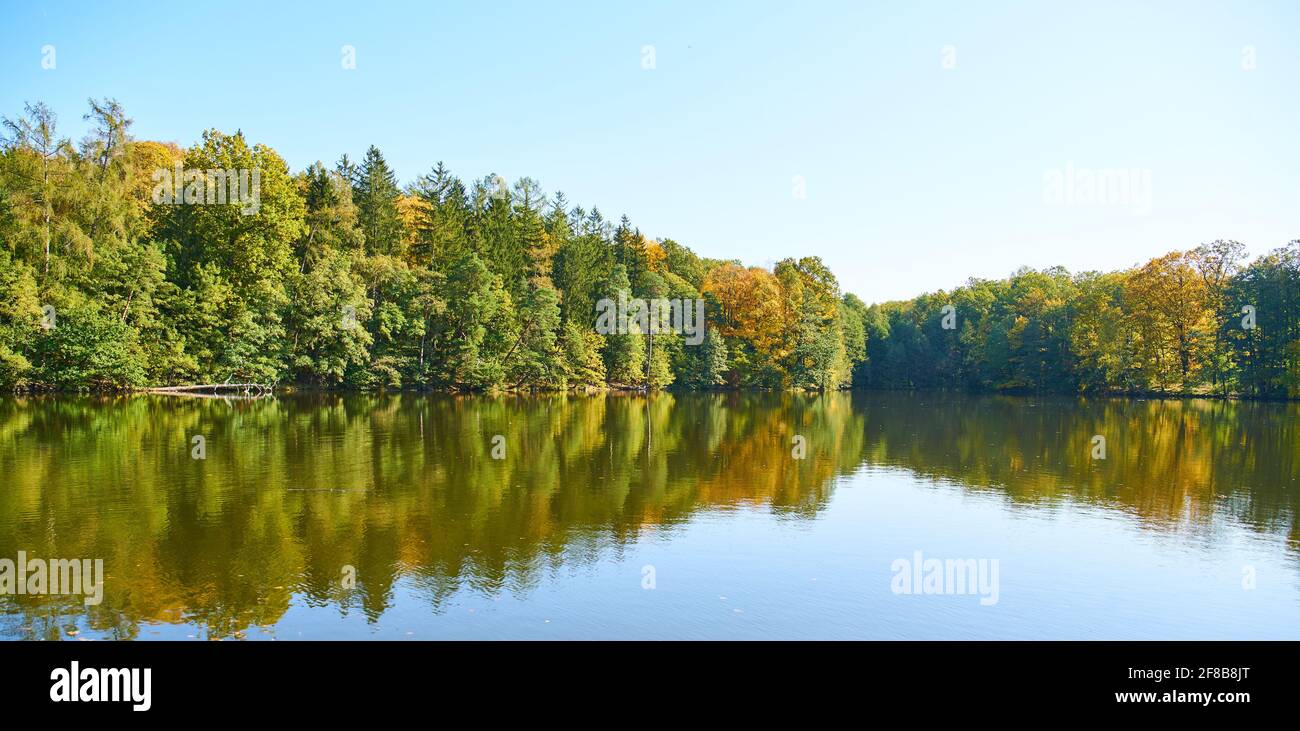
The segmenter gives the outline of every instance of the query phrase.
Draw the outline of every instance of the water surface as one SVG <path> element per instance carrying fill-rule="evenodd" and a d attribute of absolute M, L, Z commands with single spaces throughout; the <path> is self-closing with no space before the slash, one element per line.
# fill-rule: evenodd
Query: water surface
<path fill-rule="evenodd" d="M 250 402 L 162 396 L 0 399 L 0 557 L 103 558 L 106 574 L 102 604 L 89 607 L 74 596 L 0 596 L 0 639 L 869 638 L 878 639 L 1095 638 L 1300 638 L 1300 539 L 1296 519 L 1300 471 L 1300 405 L 1213 401 L 1094 400 L 873 393 L 816 396 L 751 394 L 506 397 L 427 395 L 302 395 Z M 998 560 L 996 604 L 973 594 L 896 594 L 894 562 L 919 552 L 924 558 Z M 1106 437 L 1106 459 L 1094 459 L 1094 435 Z M 194 459 L 193 436 L 205 437 L 206 458 Z"/>

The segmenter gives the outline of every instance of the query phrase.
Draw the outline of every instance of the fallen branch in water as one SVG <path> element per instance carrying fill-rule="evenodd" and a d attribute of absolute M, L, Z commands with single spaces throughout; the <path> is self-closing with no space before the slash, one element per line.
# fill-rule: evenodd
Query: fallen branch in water
<path fill-rule="evenodd" d="M 217 384 L 200 384 L 147 388 L 142 390 L 147 393 L 169 394 L 208 398 L 225 398 L 242 396 L 249 397 L 256 397 L 271 396 L 274 388 L 273 384 L 243 383 L 227 383 Z"/>

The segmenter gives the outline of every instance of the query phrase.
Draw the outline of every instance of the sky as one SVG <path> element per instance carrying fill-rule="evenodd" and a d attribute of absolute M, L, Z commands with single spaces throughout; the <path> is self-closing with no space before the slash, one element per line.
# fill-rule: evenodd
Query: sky
<path fill-rule="evenodd" d="M 405 184 L 441 161 L 466 180 L 491 174 L 538 179 L 543 189 L 616 220 L 625 213 L 648 237 L 672 238 L 706 256 L 765 266 L 787 257 L 821 256 L 848 290 L 870 303 L 905 298 L 1028 267 L 1112 271 L 1219 238 L 1240 240 L 1256 256 L 1300 236 L 1300 0 L 1222 2 L 641 2 L 541 3 L 365 2 L 248 2 L 139 4 L 0 1 L 0 115 L 16 117 L 25 101 L 45 101 L 59 116 L 62 135 L 81 138 L 87 98 L 115 97 L 134 120 L 133 136 L 191 145 L 205 129 L 236 130 L 277 150 L 294 170 L 378 146 Z M 1110 181 L 1109 195 L 1087 194 L 1098 180 Z M 355 68 L 344 68 L 344 46 L 355 48 Z"/>

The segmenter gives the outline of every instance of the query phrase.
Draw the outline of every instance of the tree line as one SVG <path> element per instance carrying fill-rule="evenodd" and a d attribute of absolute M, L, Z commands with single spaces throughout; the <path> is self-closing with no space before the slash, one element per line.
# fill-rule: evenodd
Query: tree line
<path fill-rule="evenodd" d="M 650 239 L 627 219 L 608 221 L 599 209 L 571 205 L 561 192 L 549 196 L 529 177 L 509 185 L 495 174 L 465 183 L 440 164 L 403 187 L 379 150 L 372 145 L 358 162 L 344 155 L 333 166 L 318 162 L 295 174 L 271 147 L 211 129 L 191 148 L 132 138 L 130 121 L 115 100 L 90 101 L 91 132 L 78 145 L 58 135 L 55 114 L 43 104 L 27 105 L 22 116 L 5 120 L 0 165 L 0 385 L 11 390 L 92 390 L 224 381 L 299 384 L 320 387 L 488 390 L 492 389 L 794 387 L 825 389 L 846 385 L 864 354 L 859 301 L 843 297 L 833 274 L 815 257 L 783 260 L 772 271 L 701 257 L 672 239 Z M 685 344 L 680 333 L 643 319 L 624 331 L 603 333 L 593 327 L 598 303 L 622 294 L 634 300 L 705 300 L 707 325 L 702 342 Z M 256 174 L 256 205 L 233 199 L 213 206 L 200 190 L 187 201 L 188 181 L 168 179 L 175 169 Z M 170 180 L 164 195 L 157 195 L 160 178 Z"/>
<path fill-rule="evenodd" d="M 1248 262 L 1244 245 L 1235 241 L 1216 240 L 1187 251 L 1170 253 L 1124 271 L 1071 273 L 1059 267 L 1037 271 L 1025 268 L 1002 280 L 973 279 L 955 290 L 924 295 L 908 301 L 873 305 L 867 309 L 867 359 L 854 375 L 855 384 L 879 388 L 947 388 L 978 391 L 1230 395 L 1265 398 L 1300 398 L 1300 241 L 1295 241 Z"/>
<path fill-rule="evenodd" d="M 3 122 L 0 157 L 0 387 L 9 390 L 102 390 L 231 381 L 352 389 L 555 390 L 569 388 L 949 388 L 969 390 L 1207 393 L 1273 397 L 1300 396 L 1300 242 L 1246 264 L 1242 245 L 1221 240 L 1122 272 L 1070 274 L 1062 269 L 1022 270 L 1004 281 L 973 280 L 952 292 L 869 306 L 841 286 L 819 257 L 787 258 L 770 269 L 703 257 L 672 239 L 647 237 L 624 216 L 616 222 L 523 178 L 510 184 L 495 174 L 464 182 L 440 164 L 403 186 L 377 147 L 294 173 L 271 147 L 212 129 L 190 148 L 132 137 L 131 121 L 117 101 L 89 100 L 90 131 L 78 144 L 59 136 L 55 113 L 39 102 Z M 678 332 L 634 320 L 627 330 L 600 333 L 593 325 L 598 305 L 622 294 L 641 300 L 703 300 L 706 326 L 702 343 L 688 345 Z M 182 180 L 160 198 L 158 181 L 176 170 L 255 172 L 256 202 L 184 200 Z"/>

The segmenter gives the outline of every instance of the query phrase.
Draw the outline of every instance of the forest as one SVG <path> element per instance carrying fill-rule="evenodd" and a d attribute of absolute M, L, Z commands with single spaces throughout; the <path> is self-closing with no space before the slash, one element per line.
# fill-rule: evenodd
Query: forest
<path fill-rule="evenodd" d="M 0 137 L 0 389 L 11 392 L 130 390 L 154 386 L 235 381 L 342 390 L 782 389 L 927 388 L 975 391 L 1227 395 L 1270 398 L 1300 398 L 1300 240 L 1249 261 L 1243 244 L 1218 239 L 1114 273 L 1023 269 L 1002 280 L 973 279 L 955 290 L 871 305 L 843 288 L 817 256 L 784 259 L 770 269 L 703 257 L 670 238 L 650 238 L 624 216 L 616 221 L 546 191 L 531 177 L 509 183 L 493 174 L 464 182 L 440 163 L 404 186 L 377 148 L 294 172 L 270 146 L 212 129 L 190 147 L 132 137 L 131 121 L 116 100 L 91 100 L 85 116 L 92 130 L 78 142 L 59 136 L 56 114 L 40 102 L 4 119 Z M 599 304 L 619 297 L 703 301 L 705 329 L 697 345 L 650 318 L 613 333 L 593 327 Z M 231 178 L 229 198 L 186 185 L 195 170 Z"/>

